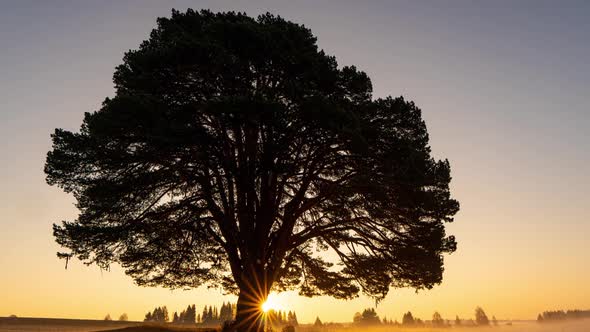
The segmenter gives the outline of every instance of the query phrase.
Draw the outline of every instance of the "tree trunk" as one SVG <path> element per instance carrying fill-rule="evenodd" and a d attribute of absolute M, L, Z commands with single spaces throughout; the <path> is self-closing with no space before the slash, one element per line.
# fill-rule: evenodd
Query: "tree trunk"
<path fill-rule="evenodd" d="M 238 332 L 263 332 L 265 329 L 265 317 L 262 309 L 262 305 L 267 299 L 271 284 L 265 279 L 266 274 L 265 271 L 260 271 L 252 267 L 250 273 L 243 273 L 241 285 L 236 307 L 236 318 L 234 330 Z"/>
<path fill-rule="evenodd" d="M 240 293 L 238 297 L 236 308 L 236 319 L 234 327 L 234 331 L 239 332 L 263 332 L 265 327 L 264 320 L 264 314 L 261 307 L 262 304 L 266 298 L 262 299 L 259 295 L 247 290 L 240 290 Z"/>

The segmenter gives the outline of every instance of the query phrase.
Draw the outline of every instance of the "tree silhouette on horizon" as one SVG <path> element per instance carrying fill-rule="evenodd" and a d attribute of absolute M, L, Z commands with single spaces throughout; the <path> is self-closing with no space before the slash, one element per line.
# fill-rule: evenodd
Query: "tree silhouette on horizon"
<path fill-rule="evenodd" d="M 374 308 L 366 308 L 368 309 L 364 309 L 362 313 L 355 313 L 354 317 L 353 318 L 353 323 L 357 324 L 358 325 L 376 325 L 381 324 L 381 321 Z M 383 322 L 384 323 L 386 323 L 385 318 Z"/>
<path fill-rule="evenodd" d="M 313 326 L 316 327 L 322 327 L 323 325 L 322 321 L 320 320 L 319 316 L 317 316 L 315 321 L 314 322 Z"/>
<path fill-rule="evenodd" d="M 478 306 L 475 310 L 475 321 L 477 325 L 481 325 L 485 326 L 490 324 L 490 322 L 485 312 L 482 308 Z"/>
<path fill-rule="evenodd" d="M 431 321 L 433 326 L 437 327 L 441 327 L 445 326 L 445 322 L 444 320 L 438 311 L 435 311 L 434 313 Z"/>
<path fill-rule="evenodd" d="M 184 12 L 172 11 L 171 18 L 158 18 L 156 27 L 138 49 L 128 51 L 114 73 L 115 95 L 105 99 L 99 110 L 85 114 L 79 133 L 56 128 L 45 167 L 48 182 L 73 195 L 80 213 L 75 220 L 53 225 L 56 242 L 68 250 L 57 255 L 67 259 L 74 257 L 103 268 L 117 262 L 138 285 L 190 288 L 208 284 L 238 295 L 236 330 L 262 330 L 260 306 L 271 291 L 298 289 L 302 296 L 326 295 L 350 300 L 361 292 L 378 300 L 384 298 L 391 287 L 431 288 L 442 281 L 443 254 L 455 251 L 455 237 L 445 235 L 444 222 L 451 222 L 460 205 L 450 196 L 450 163 L 432 158 L 427 129 L 418 106 L 402 97 L 373 99 L 370 77 L 353 66 L 339 67 L 335 58 L 319 50 L 311 30 L 268 13 L 255 18 L 239 13 L 188 10 Z M 329 261 L 317 251 L 333 251 L 339 262 Z"/>
<path fill-rule="evenodd" d="M 402 325 L 407 326 L 412 326 L 416 324 L 416 320 L 415 319 L 410 311 L 409 311 L 403 315 L 402 320 Z"/>

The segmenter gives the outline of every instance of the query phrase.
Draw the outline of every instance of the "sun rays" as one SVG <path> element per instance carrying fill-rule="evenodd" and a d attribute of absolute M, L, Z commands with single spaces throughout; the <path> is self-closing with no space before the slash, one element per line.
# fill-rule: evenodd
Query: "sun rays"
<path fill-rule="evenodd" d="M 262 303 L 261 308 L 264 313 L 267 313 L 271 310 L 276 310 L 274 311 L 281 310 L 282 306 L 277 297 L 274 293 L 270 293 L 268 297 L 264 303 Z"/>
<path fill-rule="evenodd" d="M 275 324 L 276 317 L 276 313 L 280 310 L 284 309 L 279 300 L 277 294 L 269 293 L 269 284 L 264 273 L 257 273 L 253 270 L 250 275 L 252 277 L 243 280 L 246 285 L 247 290 L 242 293 L 242 298 L 238 300 L 238 307 L 242 307 L 242 312 L 245 316 L 241 323 L 246 325 L 248 331 L 261 331 L 266 326 Z"/>
<path fill-rule="evenodd" d="M 242 320 L 242 324 L 247 324 L 247 330 L 252 331 L 262 330 L 264 327 L 257 324 L 265 324 L 265 311 L 272 309 L 266 303 L 268 298 L 269 288 L 269 284 L 264 273 L 259 274 L 252 268 L 251 274 L 252 278 L 246 278 L 242 281 L 247 285 L 246 290 L 241 294 L 245 297 L 238 301 L 238 307 L 242 306 L 242 312 L 247 316 Z"/>

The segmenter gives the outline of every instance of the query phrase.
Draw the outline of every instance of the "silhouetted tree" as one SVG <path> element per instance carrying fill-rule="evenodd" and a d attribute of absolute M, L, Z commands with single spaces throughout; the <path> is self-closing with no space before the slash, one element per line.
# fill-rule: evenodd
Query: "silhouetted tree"
<path fill-rule="evenodd" d="M 202 319 L 202 323 L 207 323 L 208 321 L 208 312 L 206 304 L 203 309 L 202 316 L 201 315 Z"/>
<path fill-rule="evenodd" d="M 162 321 L 164 322 L 168 322 L 169 320 L 169 316 L 168 311 L 166 306 L 164 306 L 161 308 L 162 314 Z"/>
<path fill-rule="evenodd" d="M 543 316 L 540 314 L 537 316 L 537 321 L 539 322 L 543 322 L 544 320 Z"/>
<path fill-rule="evenodd" d="M 163 322 L 168 322 L 169 320 L 168 310 L 167 310 L 166 306 L 162 306 L 164 307 L 158 307 L 153 310 L 153 312 L 148 312 L 145 316 L 145 317 L 144 321 Z"/>
<path fill-rule="evenodd" d="M 296 327 L 299 325 L 297 320 L 296 313 L 294 312 L 289 311 L 287 315 L 287 321 L 288 325 L 290 325 Z"/>
<path fill-rule="evenodd" d="M 414 321 L 414 325 L 420 327 L 424 326 L 424 322 L 419 318 L 415 318 Z"/>
<path fill-rule="evenodd" d="M 590 310 L 570 310 L 566 311 L 560 310 L 555 311 L 546 311 L 539 315 L 537 319 L 539 321 L 549 321 L 558 320 L 573 319 L 586 318 L 590 318 Z"/>
<path fill-rule="evenodd" d="M 111 321 L 112 319 L 110 315 L 111 314 L 107 314 L 104 318 L 105 321 Z"/>
<path fill-rule="evenodd" d="M 224 322 L 225 321 L 232 320 L 233 318 L 232 316 L 230 303 L 227 303 L 226 305 L 225 301 L 222 305 L 219 313 L 220 317 L 220 321 Z"/>
<path fill-rule="evenodd" d="M 407 326 L 411 326 L 415 324 L 415 320 L 411 312 L 408 312 L 404 314 L 402 320 L 402 325 Z"/>
<path fill-rule="evenodd" d="M 196 322 L 196 307 L 193 303 L 192 307 L 191 305 L 188 306 L 186 310 L 186 314 L 184 319 L 184 323 L 189 324 L 195 324 Z"/>
<path fill-rule="evenodd" d="M 495 326 L 499 325 L 498 324 L 498 322 L 495 316 L 492 316 L 492 324 Z"/>
<path fill-rule="evenodd" d="M 445 325 L 445 322 L 439 312 L 434 312 L 432 319 L 432 325 L 436 327 L 441 327 Z"/>
<path fill-rule="evenodd" d="M 455 324 L 456 326 L 460 326 L 462 324 L 461 319 L 457 316 L 459 315 L 456 315 Z"/>
<path fill-rule="evenodd" d="M 182 323 L 185 324 L 194 323 L 194 320 L 191 321 L 192 315 L 191 310 L 192 312 L 192 306 L 190 305 L 188 305 L 186 309 L 182 312 Z"/>
<path fill-rule="evenodd" d="M 436 161 L 431 155 L 428 132 L 417 105 L 402 98 L 373 99 L 369 76 L 353 67 L 339 67 L 335 59 L 317 48 L 316 39 L 309 29 L 268 13 L 255 19 L 240 13 L 187 12 L 173 11 L 171 18 L 160 18 L 149 39 L 127 54 L 114 73 L 115 96 L 104 101 L 98 112 L 86 113 L 79 133 L 58 129 L 52 134 L 53 144 L 45 166 L 47 182 L 73 194 L 80 212 L 78 219 L 53 226 L 57 242 L 70 251 L 58 255 L 63 258 L 76 257 L 104 268 L 117 261 L 139 285 L 179 288 L 210 284 L 237 294 L 237 325 L 241 331 L 256 322 L 254 329 L 262 329 L 260 306 L 271 290 L 297 289 L 305 296 L 328 295 L 342 299 L 354 298 L 360 291 L 377 299 L 384 298 L 391 287 L 430 288 L 442 281 L 443 255 L 456 249 L 454 237 L 445 235 L 444 222 L 450 222 L 459 207 L 449 194 L 450 170 L 448 161 Z M 344 265 L 340 271 L 311 248 L 333 251 Z"/>
<path fill-rule="evenodd" d="M 209 309 L 207 315 L 207 322 L 210 323 L 214 323 L 215 321 L 214 312 L 211 305 L 210 307 L 209 305 Z"/>
<path fill-rule="evenodd" d="M 477 307 L 475 310 L 475 321 L 477 325 L 489 325 L 489 320 L 483 309 L 481 307 Z"/>
<path fill-rule="evenodd" d="M 163 315 L 161 309 L 158 307 L 154 309 L 151 315 L 152 321 L 156 321 L 158 322 L 162 320 L 163 319 Z"/>
<path fill-rule="evenodd" d="M 566 318 L 572 318 L 576 319 L 583 318 L 589 318 L 590 316 L 590 310 L 581 310 L 575 309 L 577 310 L 568 310 L 566 313 Z"/>
<path fill-rule="evenodd" d="M 362 316 L 360 312 L 356 312 L 353 317 L 353 323 L 358 324 L 360 324 L 362 320 Z"/>
<path fill-rule="evenodd" d="M 119 320 L 120 321 L 128 321 L 128 315 L 125 313 L 124 313 L 120 315 Z"/>
<path fill-rule="evenodd" d="M 380 324 L 381 322 L 374 308 L 368 308 L 363 310 L 362 314 L 357 312 L 353 318 L 353 322 L 360 325 L 373 325 Z"/>
<path fill-rule="evenodd" d="M 319 317 L 320 316 L 316 317 L 316 319 L 314 323 L 314 327 L 319 327 L 323 326 L 323 324 Z"/>

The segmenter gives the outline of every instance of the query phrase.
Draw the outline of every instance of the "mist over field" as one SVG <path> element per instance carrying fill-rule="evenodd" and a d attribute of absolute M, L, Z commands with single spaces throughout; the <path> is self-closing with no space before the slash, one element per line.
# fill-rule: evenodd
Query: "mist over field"
<path fill-rule="evenodd" d="M 57 331 L 70 332 L 82 332 L 118 329 L 139 324 L 137 323 L 113 321 L 91 320 L 59 319 L 37 318 L 26 318 L 0 317 L 0 331 L 5 332 L 9 331 L 20 332 L 30 332 L 34 331 L 43 332 Z"/>
<path fill-rule="evenodd" d="M 505 322 L 501 322 L 499 326 L 475 327 L 460 327 L 438 328 L 422 328 L 386 327 L 368 328 L 364 329 L 350 328 L 339 330 L 333 330 L 325 329 L 325 331 L 374 332 L 383 332 L 387 331 L 406 332 L 454 331 L 469 332 L 552 332 L 585 332 L 590 331 L 590 320 L 582 320 L 578 321 L 575 321 L 548 323 L 541 324 L 533 321 L 528 321 L 512 322 L 512 325 L 505 325 Z"/>
<path fill-rule="evenodd" d="M 204 332 L 214 330 L 210 328 L 198 328 L 180 327 L 168 325 L 147 324 L 135 322 L 129 322 L 81 320 L 75 320 L 24 318 L 13 319 L 9 318 L 0 318 L 0 332 L 51 332 L 55 331 L 74 332 L 118 331 L 125 332 L 162 332 L 185 331 Z M 389 331 L 396 332 L 441 332 L 445 331 L 470 332 L 585 332 L 590 331 L 590 319 L 545 323 L 539 323 L 532 321 L 521 321 L 511 322 L 512 325 L 506 325 L 506 322 L 499 322 L 499 326 L 475 327 L 459 327 L 437 328 L 426 327 L 422 328 L 394 327 L 388 326 L 359 328 L 344 324 L 340 327 L 326 327 L 318 328 L 311 325 L 303 325 L 297 328 L 296 332 L 385 332 Z"/>

